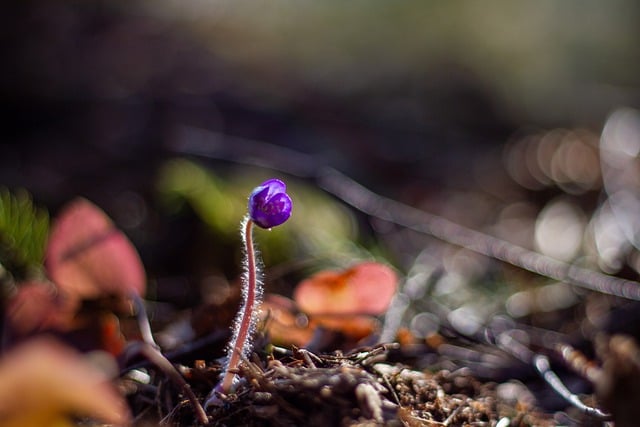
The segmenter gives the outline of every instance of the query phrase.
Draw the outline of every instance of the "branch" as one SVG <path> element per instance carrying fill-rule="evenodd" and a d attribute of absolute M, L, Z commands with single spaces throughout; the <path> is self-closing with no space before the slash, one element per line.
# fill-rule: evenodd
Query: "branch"
<path fill-rule="evenodd" d="M 229 136 L 196 128 L 183 127 L 171 143 L 169 149 L 177 153 L 227 161 L 273 169 L 303 178 L 314 179 L 321 188 L 356 209 L 368 215 L 439 239 L 546 277 L 565 282 L 590 290 L 633 300 L 640 301 L 640 283 L 611 276 L 592 270 L 569 264 L 458 224 L 441 217 L 382 196 L 375 193 L 342 173 L 318 160 L 318 156 L 307 155 L 287 148 L 255 140 Z"/>

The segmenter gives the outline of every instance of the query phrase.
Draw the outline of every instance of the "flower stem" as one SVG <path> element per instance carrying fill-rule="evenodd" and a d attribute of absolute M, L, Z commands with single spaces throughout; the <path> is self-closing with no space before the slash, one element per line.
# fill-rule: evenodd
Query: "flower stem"
<path fill-rule="evenodd" d="M 254 327 L 257 320 L 257 306 L 261 297 L 260 282 L 258 278 L 256 259 L 256 255 L 253 242 L 253 222 L 249 217 L 245 217 L 243 224 L 243 240 L 245 252 L 245 275 L 243 278 L 243 304 L 238 314 L 235 324 L 233 337 L 228 350 L 227 362 L 223 379 L 213 390 L 207 402 L 207 406 L 215 401 L 215 392 L 218 391 L 226 394 L 231 390 L 235 376 L 235 371 L 241 359 L 250 349 L 250 335 Z"/>
<path fill-rule="evenodd" d="M 244 219 L 242 225 L 242 231 L 244 247 L 244 273 L 242 283 L 243 304 L 238 313 L 234 325 L 232 339 L 228 348 L 227 360 L 222 380 L 210 392 L 204 407 L 221 403 L 218 394 L 227 394 L 233 389 L 237 368 L 242 358 L 247 356 L 252 349 L 251 336 L 258 319 L 258 308 L 262 295 L 262 284 L 257 265 L 252 233 L 254 224 L 262 228 L 269 229 L 285 222 L 291 216 L 292 200 L 286 192 L 286 185 L 278 179 L 269 179 L 253 190 L 249 196 L 248 205 L 248 214 Z"/>

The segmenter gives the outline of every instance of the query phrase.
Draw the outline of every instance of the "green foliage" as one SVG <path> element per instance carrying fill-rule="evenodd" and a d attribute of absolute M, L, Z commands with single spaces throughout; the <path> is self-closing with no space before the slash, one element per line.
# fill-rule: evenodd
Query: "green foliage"
<path fill-rule="evenodd" d="M 49 228 L 49 217 L 47 211 L 35 206 L 29 193 L 24 190 L 19 190 L 14 194 L 3 188 L 0 188 L 0 270 L 10 274 L 15 280 L 22 280 L 29 277 L 39 270 L 42 264 Z"/>
<path fill-rule="evenodd" d="M 303 260 L 311 256 L 315 259 L 322 258 L 330 265 L 347 265 L 358 259 L 370 259 L 371 254 L 356 243 L 359 237 L 355 220 L 349 211 L 321 191 L 302 182 L 287 178 L 287 191 L 293 199 L 293 212 L 285 227 L 276 227 L 272 231 L 259 233 L 259 246 L 264 255 L 264 262 L 269 265 L 292 259 Z M 194 162 L 183 159 L 173 159 L 164 165 L 158 178 L 158 190 L 166 210 L 177 212 L 187 203 L 216 237 L 218 243 L 238 242 L 238 225 L 247 211 L 247 202 L 249 194 L 256 182 L 260 182 L 272 176 L 245 169 L 232 176 L 222 177 Z"/>

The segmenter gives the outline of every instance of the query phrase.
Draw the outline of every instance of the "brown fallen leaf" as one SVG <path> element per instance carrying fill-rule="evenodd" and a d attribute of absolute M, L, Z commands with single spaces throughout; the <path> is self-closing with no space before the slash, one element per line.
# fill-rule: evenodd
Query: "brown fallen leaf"
<path fill-rule="evenodd" d="M 397 287 L 397 277 L 393 270 L 386 265 L 374 262 L 363 262 L 343 271 L 322 271 L 301 282 L 294 291 L 294 298 L 299 308 L 306 313 L 311 315 L 362 314 L 378 315 L 384 313 L 388 307 Z"/>
<path fill-rule="evenodd" d="M 92 365 L 78 353 L 50 338 L 41 337 L 29 341 L 14 348 L 0 359 L 0 424 L 5 427 L 27 427 L 72 426 L 70 415 L 94 418 L 113 425 L 127 425 L 131 422 L 128 408 L 124 400 L 109 381 L 106 375 Z"/>
<path fill-rule="evenodd" d="M 274 294 L 267 294 L 261 306 L 261 312 L 263 320 L 266 320 L 266 326 L 272 342 L 281 345 L 294 345 L 298 347 L 303 347 L 312 339 L 314 331 L 309 322 L 308 317 L 299 311 L 295 305 L 295 302 L 283 296 Z"/>
<path fill-rule="evenodd" d="M 363 262 L 343 271 L 322 271 L 301 282 L 294 291 L 295 302 L 285 297 L 276 295 L 268 295 L 262 305 L 262 309 L 268 319 L 267 327 L 273 340 L 282 344 L 307 345 L 319 328 L 340 333 L 351 341 L 356 342 L 371 335 L 379 328 L 379 323 L 375 316 L 385 312 L 397 288 L 397 277 L 391 268 L 375 262 Z"/>

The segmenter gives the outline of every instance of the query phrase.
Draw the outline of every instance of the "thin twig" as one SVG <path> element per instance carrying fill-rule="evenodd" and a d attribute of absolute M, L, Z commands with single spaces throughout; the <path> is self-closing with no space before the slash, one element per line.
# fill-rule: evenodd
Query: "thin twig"
<path fill-rule="evenodd" d="M 180 388 L 191 404 L 198 420 L 203 425 L 208 423 L 208 418 L 204 409 L 193 392 L 190 386 L 178 371 L 162 353 L 151 345 L 145 342 L 135 342 L 129 346 L 126 352 L 127 357 L 130 358 L 136 355 L 140 355 L 146 358 L 165 374 Z"/>
<path fill-rule="evenodd" d="M 400 407 L 401 403 L 397 393 L 392 385 L 389 380 L 388 376 L 385 374 L 380 373 L 381 376 L 388 390 L 390 390 L 394 399 L 395 403 Z"/>
<path fill-rule="evenodd" d="M 325 168 L 323 173 L 318 177 L 319 185 L 353 207 L 369 215 L 407 228 L 418 232 L 430 235 L 444 241 L 502 261 L 526 270 L 560 281 L 565 281 L 584 288 L 602 293 L 640 301 L 640 283 L 611 276 L 571 264 L 566 263 L 455 223 L 444 218 L 376 194 L 345 175 L 332 168 Z"/>
<path fill-rule="evenodd" d="M 137 318 L 138 327 L 140 331 L 141 335 L 143 341 L 155 348 L 159 350 L 160 346 L 156 342 L 153 336 L 148 316 L 146 310 L 145 304 L 142 298 L 137 294 L 133 293 L 132 298 Z"/>
<path fill-rule="evenodd" d="M 551 370 L 548 357 L 541 354 L 536 354 L 533 360 L 533 364 L 536 370 L 551 387 L 563 398 L 585 414 L 604 421 L 613 419 L 611 415 L 603 412 L 598 408 L 589 406 L 583 403 L 578 396 L 571 392 L 552 369 Z"/>
<path fill-rule="evenodd" d="M 568 367 L 578 374 L 592 383 L 595 383 L 601 379 L 604 374 L 602 368 L 598 367 L 595 362 L 590 360 L 581 352 L 570 345 L 565 343 L 559 343 L 554 347 L 558 353 L 562 358 Z"/>
<path fill-rule="evenodd" d="M 462 407 L 463 406 L 458 406 L 458 407 L 454 409 L 450 415 L 442 422 L 442 425 L 446 427 L 447 426 L 452 422 L 454 418 L 460 411 Z"/>
<path fill-rule="evenodd" d="M 514 338 L 510 332 L 504 332 L 497 337 L 497 343 L 499 347 L 524 363 L 532 365 L 536 371 L 553 390 L 566 401 L 587 415 L 603 421 L 613 419 L 610 414 L 606 413 L 595 407 L 588 406 L 581 401 L 579 397 L 570 391 L 558 376 L 551 368 L 549 360 L 547 356 L 534 352 Z"/>
<path fill-rule="evenodd" d="M 316 369 L 317 368 L 312 358 L 316 360 L 317 361 L 322 362 L 322 359 L 321 359 L 313 353 L 305 349 L 300 348 L 302 349 L 298 349 L 294 352 L 295 356 L 300 355 L 307 366 L 308 367 L 312 369 Z"/>
<path fill-rule="evenodd" d="M 216 330 L 202 338 L 188 342 L 173 350 L 163 353 L 164 357 L 170 361 L 177 360 L 182 360 L 192 356 L 195 353 L 202 351 L 202 349 L 212 346 L 214 344 L 218 345 L 226 341 L 229 335 L 228 331 L 224 330 Z M 121 370 L 120 375 L 122 375 L 127 371 L 135 369 L 147 368 L 151 362 L 145 359 L 126 366 Z"/>

